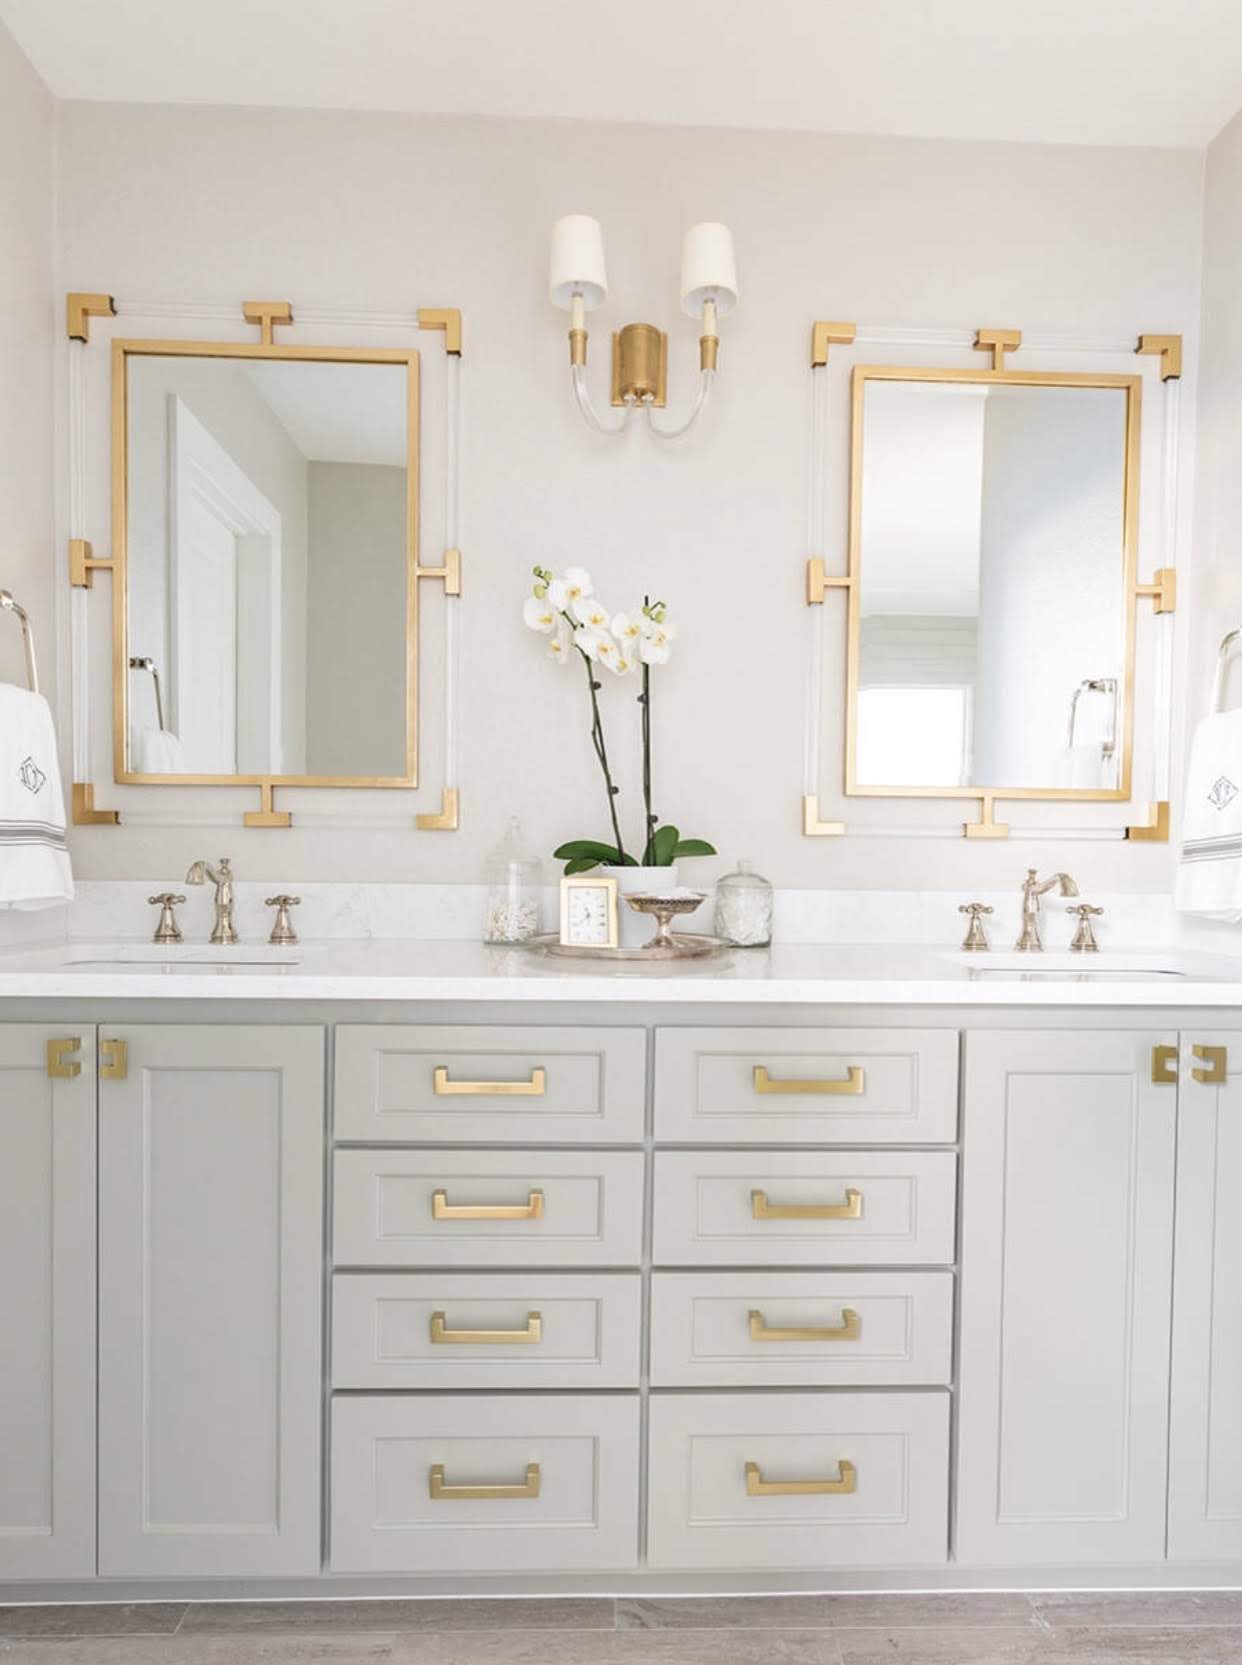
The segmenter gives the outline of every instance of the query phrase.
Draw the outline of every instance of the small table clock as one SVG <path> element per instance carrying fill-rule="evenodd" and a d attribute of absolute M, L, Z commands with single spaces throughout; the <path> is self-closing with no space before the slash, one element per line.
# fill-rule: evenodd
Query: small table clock
<path fill-rule="evenodd" d="M 561 878 L 559 943 L 567 947 L 596 947 L 617 948 L 619 940 L 618 911 L 618 883 L 615 877 L 592 874 L 581 874 Z"/>

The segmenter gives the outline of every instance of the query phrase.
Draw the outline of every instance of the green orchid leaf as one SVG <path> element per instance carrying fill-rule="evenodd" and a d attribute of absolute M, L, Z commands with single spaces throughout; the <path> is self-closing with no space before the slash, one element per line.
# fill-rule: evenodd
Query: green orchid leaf
<path fill-rule="evenodd" d="M 589 871 L 600 864 L 592 857 L 578 857 L 567 862 L 563 871 L 566 876 Z"/>
<path fill-rule="evenodd" d="M 673 858 L 706 856 L 717 855 L 717 851 L 709 842 L 699 839 L 687 839 L 678 842 L 673 853 Z"/>
<path fill-rule="evenodd" d="M 650 848 L 652 859 L 651 865 L 660 866 L 668 866 L 672 864 L 680 836 L 677 827 L 670 824 L 662 826 L 656 831 L 650 842 Z"/>

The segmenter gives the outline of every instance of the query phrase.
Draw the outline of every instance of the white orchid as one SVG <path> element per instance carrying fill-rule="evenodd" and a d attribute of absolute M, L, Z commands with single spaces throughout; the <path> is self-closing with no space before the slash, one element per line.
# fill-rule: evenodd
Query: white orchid
<path fill-rule="evenodd" d="M 609 612 L 606 606 L 597 599 L 588 595 L 574 599 L 570 610 L 581 625 L 599 632 L 606 632 L 609 627 Z"/>
<path fill-rule="evenodd" d="M 623 613 L 616 614 L 611 622 L 611 631 L 626 651 L 631 653 L 635 651 L 637 644 L 643 633 L 644 618 L 641 612 L 631 613 Z"/>
<path fill-rule="evenodd" d="M 573 633 L 573 645 L 588 659 L 594 661 L 601 660 L 607 652 L 616 652 L 616 644 L 602 632 L 585 627 L 579 627 Z"/>
<path fill-rule="evenodd" d="M 549 599 L 542 599 L 533 595 L 526 598 L 523 607 L 523 620 L 527 627 L 540 633 L 549 634 L 554 630 L 558 622 L 558 612 Z"/>
<path fill-rule="evenodd" d="M 604 660 L 618 677 L 626 675 L 634 669 L 637 661 L 618 648 L 613 654 Z"/>
<path fill-rule="evenodd" d="M 668 663 L 672 640 L 676 634 L 676 627 L 665 619 L 657 619 L 646 616 L 644 620 L 644 626 L 639 646 L 639 655 L 643 663 L 648 665 Z"/>
<path fill-rule="evenodd" d="M 549 598 L 558 611 L 565 611 L 571 608 L 575 602 L 589 597 L 593 592 L 593 582 L 590 575 L 585 569 L 578 567 L 569 567 L 562 578 L 551 578 L 549 585 Z"/>
<path fill-rule="evenodd" d="M 563 664 L 569 663 L 570 657 L 570 644 L 564 630 L 560 629 L 548 644 L 547 653 L 549 658 Z"/>

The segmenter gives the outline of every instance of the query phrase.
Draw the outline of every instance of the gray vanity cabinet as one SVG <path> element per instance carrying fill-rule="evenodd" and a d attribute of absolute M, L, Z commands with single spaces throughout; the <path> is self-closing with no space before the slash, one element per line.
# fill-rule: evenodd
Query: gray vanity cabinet
<path fill-rule="evenodd" d="M 99 1572 L 106 1576 L 245 1576 L 314 1574 L 320 1565 L 320 1435 L 324 1125 L 324 1031 L 308 1027 L 122 1026 L 114 1031 L 124 1050 L 102 1069 L 99 1087 Z"/>
<path fill-rule="evenodd" d="M 95 1029 L 0 1023 L 0 1580 L 90 1578 L 95 1570 Z"/>

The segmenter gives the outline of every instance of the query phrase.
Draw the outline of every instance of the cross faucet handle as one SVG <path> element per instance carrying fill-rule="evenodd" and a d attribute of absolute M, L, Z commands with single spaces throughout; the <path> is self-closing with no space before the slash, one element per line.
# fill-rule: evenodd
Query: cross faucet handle
<path fill-rule="evenodd" d="M 301 903 L 301 898 L 294 895 L 280 894 L 266 899 L 265 906 L 277 908 L 277 913 L 269 940 L 274 945 L 288 945 L 298 942 L 297 935 L 292 923 L 289 910 Z"/>
<path fill-rule="evenodd" d="M 1079 903 L 1068 908 L 1067 912 L 1078 917 L 1079 923 L 1071 944 L 1071 952 L 1097 952 L 1099 948 L 1091 921 L 1105 912 L 1104 908 L 1086 903 Z"/>
<path fill-rule="evenodd" d="M 182 942 L 183 936 L 174 912 L 175 907 L 186 902 L 185 894 L 166 892 L 149 897 L 149 905 L 160 907 L 161 911 L 153 939 L 156 944 L 173 944 Z"/>
<path fill-rule="evenodd" d="M 969 916 L 970 920 L 966 935 L 961 946 L 964 951 L 986 951 L 990 948 L 982 918 L 993 913 L 993 907 L 979 902 L 973 902 L 959 906 L 959 913 Z"/>

